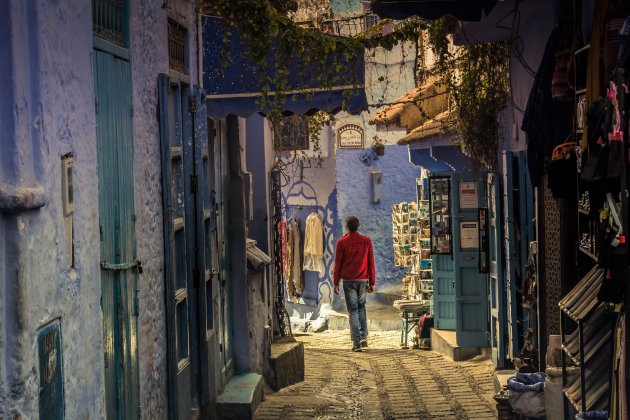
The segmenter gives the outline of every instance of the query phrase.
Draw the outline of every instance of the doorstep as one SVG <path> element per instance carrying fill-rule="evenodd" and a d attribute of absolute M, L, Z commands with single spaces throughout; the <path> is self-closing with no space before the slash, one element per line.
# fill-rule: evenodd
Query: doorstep
<path fill-rule="evenodd" d="M 252 419 L 257 408 L 264 396 L 263 384 L 263 380 L 261 375 L 254 373 L 246 373 L 233 376 L 222 393 L 217 397 L 217 410 L 218 418 L 233 419 Z"/>
<path fill-rule="evenodd" d="M 456 339 L 456 331 L 446 330 L 431 329 L 431 344 L 432 350 L 444 355 L 454 361 L 462 361 L 467 360 L 479 355 L 487 355 L 489 349 L 482 347 L 462 347 L 457 344 Z"/>
<path fill-rule="evenodd" d="M 292 337 L 276 339 L 271 346 L 271 350 L 268 367 L 265 373 L 265 378 L 270 387 L 276 391 L 304 380 L 305 365 L 304 362 L 304 347 L 302 342 L 297 341 Z"/>
<path fill-rule="evenodd" d="M 400 317 L 393 319 L 376 319 L 370 318 L 369 308 L 368 310 L 367 321 L 368 331 L 399 331 L 401 327 L 401 322 Z M 328 320 L 328 329 L 333 330 L 349 330 L 349 318 L 347 312 L 340 312 L 332 311 L 327 314 Z"/>
<path fill-rule="evenodd" d="M 506 369 L 504 370 L 495 370 L 494 380 L 494 384 L 495 392 L 499 392 L 504 386 L 507 386 L 507 381 L 510 377 L 515 375 L 515 370 Z"/>

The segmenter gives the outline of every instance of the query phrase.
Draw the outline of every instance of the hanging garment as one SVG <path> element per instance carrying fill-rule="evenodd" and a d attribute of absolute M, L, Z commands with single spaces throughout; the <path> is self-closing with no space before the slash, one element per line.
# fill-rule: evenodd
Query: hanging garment
<path fill-rule="evenodd" d="M 323 228 L 322 221 L 319 215 L 315 213 L 311 213 L 306 220 L 304 254 L 304 264 L 303 269 L 305 270 L 318 272 L 321 277 L 324 273 L 323 250 Z"/>
<path fill-rule="evenodd" d="M 293 267 L 293 257 L 294 251 L 293 246 L 294 240 L 293 235 L 294 237 L 293 223 L 288 223 L 286 230 L 286 243 L 285 252 L 284 271 L 286 288 L 287 296 L 294 296 Z"/>
<path fill-rule="evenodd" d="M 280 243 L 280 257 L 281 267 L 282 273 L 279 273 L 284 275 L 286 266 L 286 247 L 287 243 L 286 239 L 287 227 L 285 219 L 281 219 L 277 226 Z"/>
<path fill-rule="evenodd" d="M 304 280 L 302 266 L 302 243 L 300 229 L 300 220 L 295 220 L 291 223 L 292 227 L 292 260 L 291 264 L 292 274 L 292 278 L 294 295 L 298 296 L 302 294 L 304 289 Z"/>

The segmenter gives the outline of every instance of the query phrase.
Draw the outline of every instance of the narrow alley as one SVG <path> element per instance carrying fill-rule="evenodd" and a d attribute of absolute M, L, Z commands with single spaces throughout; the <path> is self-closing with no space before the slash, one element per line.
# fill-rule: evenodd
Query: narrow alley
<path fill-rule="evenodd" d="M 370 336 L 369 347 L 359 354 L 350 351 L 351 342 L 348 331 L 330 331 L 295 336 L 305 344 L 305 380 L 275 393 L 268 394 L 256 412 L 256 419 L 486 419 L 496 419 L 492 364 L 488 359 L 478 358 L 463 362 L 454 362 L 435 352 L 398 348 L 399 332 L 376 332 Z"/>
<path fill-rule="evenodd" d="M 630 186 L 630 0 L 0 0 L 0 395 L 0 420 L 136 420 L 469 419 L 630 420 Z"/>

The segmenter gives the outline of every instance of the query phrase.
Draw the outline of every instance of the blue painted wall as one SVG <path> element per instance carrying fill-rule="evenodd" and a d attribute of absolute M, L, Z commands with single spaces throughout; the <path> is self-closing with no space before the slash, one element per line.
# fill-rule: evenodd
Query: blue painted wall
<path fill-rule="evenodd" d="M 385 147 L 385 154 L 368 167 L 360 161 L 359 156 L 365 149 L 337 149 L 337 180 L 336 184 L 337 194 L 338 217 L 335 227 L 335 238 L 342 237 L 345 217 L 349 215 L 357 215 L 361 224 L 360 232 L 372 238 L 375 254 L 375 262 L 377 273 L 377 289 L 382 292 L 401 293 L 403 276 L 408 269 L 395 266 L 393 260 L 391 213 L 391 206 L 395 203 L 416 201 L 415 181 L 420 175 L 420 168 L 409 162 L 408 147 L 393 145 Z M 370 172 L 375 169 L 380 169 L 382 173 L 382 194 L 380 203 L 372 203 Z"/>

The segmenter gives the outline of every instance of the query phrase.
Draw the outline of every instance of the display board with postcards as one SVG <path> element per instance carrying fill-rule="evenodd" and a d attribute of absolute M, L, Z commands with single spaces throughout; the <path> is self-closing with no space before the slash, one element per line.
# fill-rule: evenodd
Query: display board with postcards
<path fill-rule="evenodd" d="M 430 228 L 429 200 L 420 200 L 416 203 L 400 203 L 392 206 L 392 220 L 394 255 L 395 265 L 402 267 L 410 267 L 410 272 L 403 278 L 403 299 L 424 300 L 430 300 L 433 293 L 433 289 Z"/>

